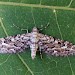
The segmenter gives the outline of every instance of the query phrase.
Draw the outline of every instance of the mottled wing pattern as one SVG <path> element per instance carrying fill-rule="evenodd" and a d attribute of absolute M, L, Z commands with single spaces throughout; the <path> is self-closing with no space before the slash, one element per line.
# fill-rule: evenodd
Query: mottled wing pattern
<path fill-rule="evenodd" d="M 44 52 L 48 54 L 49 55 L 61 56 L 74 55 L 75 55 L 75 45 L 74 45 L 71 43 L 67 41 L 65 41 L 58 39 L 53 38 L 53 37 L 41 34 L 40 35 L 40 41 L 39 46 L 42 50 Z"/>
<path fill-rule="evenodd" d="M 21 34 L 20 36 L 20 34 L 13 36 L 9 36 L 4 38 L 0 38 L 0 53 L 14 53 L 21 52 L 25 49 L 29 47 L 28 43 L 30 36 L 29 38 L 30 34 L 29 33 L 27 34 Z"/>
<path fill-rule="evenodd" d="M 50 35 L 50 37 L 46 35 L 42 34 L 39 33 L 38 36 L 39 36 L 39 40 L 43 42 L 44 43 L 48 43 L 52 41 L 54 41 L 54 37 L 53 39 Z"/>

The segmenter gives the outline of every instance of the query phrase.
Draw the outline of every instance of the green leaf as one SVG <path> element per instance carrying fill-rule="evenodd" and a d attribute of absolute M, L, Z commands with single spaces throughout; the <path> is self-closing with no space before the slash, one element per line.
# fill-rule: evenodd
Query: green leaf
<path fill-rule="evenodd" d="M 40 29 L 43 29 L 40 32 L 44 34 L 53 36 L 54 37 L 69 41 L 75 44 L 75 1 L 73 0 L 0 0 L 0 37 L 4 37 L 12 35 L 21 34 L 25 33 L 27 32 L 22 29 L 27 29 L 27 27 L 30 33 L 32 29 L 35 26 Z M 16 54 L 0 54 L 0 75 L 75 75 L 75 56 L 59 57 L 52 56 L 48 56 L 44 54 L 43 53 L 43 58 L 41 59 L 39 54 L 37 53 L 36 59 L 32 60 L 30 54 L 30 49 L 26 51 L 22 53 Z"/>

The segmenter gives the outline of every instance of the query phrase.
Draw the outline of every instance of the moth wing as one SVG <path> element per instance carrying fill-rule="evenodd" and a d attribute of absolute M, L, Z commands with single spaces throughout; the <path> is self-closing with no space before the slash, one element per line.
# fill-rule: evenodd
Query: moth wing
<path fill-rule="evenodd" d="M 14 53 L 21 52 L 25 49 L 29 47 L 29 42 L 30 34 L 29 33 L 27 34 L 21 34 L 20 36 L 20 34 L 13 36 L 9 36 L 4 38 L 0 38 L 0 53 Z"/>
<path fill-rule="evenodd" d="M 54 41 L 54 38 L 52 36 L 48 36 L 43 34 L 38 34 L 39 38 L 39 40 L 43 43 L 49 43 Z"/>
<path fill-rule="evenodd" d="M 52 49 L 52 47 L 54 47 L 54 44 L 52 44 L 56 41 L 55 40 L 52 36 L 48 36 L 43 34 L 38 34 L 39 38 L 39 50 L 45 53 L 50 54 L 50 52 L 54 51 Z"/>
<path fill-rule="evenodd" d="M 50 42 L 46 42 L 45 44 L 43 39 L 39 44 L 39 47 L 42 51 L 43 52 L 49 55 L 60 56 L 66 56 L 71 55 L 75 55 L 75 45 L 74 45 L 71 43 L 67 41 L 65 41 L 58 39 L 54 39 L 54 41 Z M 45 41 L 46 41 L 46 40 L 45 39 Z"/>

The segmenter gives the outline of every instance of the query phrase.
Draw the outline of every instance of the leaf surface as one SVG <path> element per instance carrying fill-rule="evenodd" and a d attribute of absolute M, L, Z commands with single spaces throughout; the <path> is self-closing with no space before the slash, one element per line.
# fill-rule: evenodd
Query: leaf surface
<path fill-rule="evenodd" d="M 26 32 L 27 27 L 30 33 L 32 29 L 35 25 L 39 30 L 41 30 L 40 32 L 47 35 L 50 35 L 57 38 L 69 41 L 75 44 L 75 1 L 73 0 L 15 0 L 0 0 L 0 37 L 4 37 L 12 35 L 27 33 Z M 41 59 L 39 54 L 38 53 L 35 59 L 36 60 L 32 60 L 30 54 L 30 49 L 27 49 L 25 52 L 17 54 L 0 54 L 0 75 L 75 75 L 75 56 L 62 57 L 48 56 L 44 54 L 43 53 L 43 58 Z"/>

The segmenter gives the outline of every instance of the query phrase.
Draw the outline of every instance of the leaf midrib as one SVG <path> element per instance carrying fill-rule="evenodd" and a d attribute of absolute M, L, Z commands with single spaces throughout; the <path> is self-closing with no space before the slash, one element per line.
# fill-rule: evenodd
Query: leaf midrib
<path fill-rule="evenodd" d="M 51 6 L 38 4 L 31 4 L 21 3 L 9 2 L 4 2 L 0 1 L 0 5 L 5 5 L 18 6 L 22 6 L 31 7 L 38 8 L 42 8 L 55 9 L 64 10 L 68 10 L 75 11 L 75 8 L 73 8 L 66 6 Z"/>

